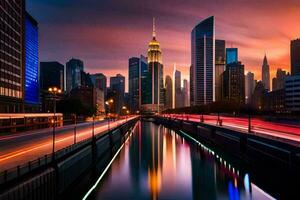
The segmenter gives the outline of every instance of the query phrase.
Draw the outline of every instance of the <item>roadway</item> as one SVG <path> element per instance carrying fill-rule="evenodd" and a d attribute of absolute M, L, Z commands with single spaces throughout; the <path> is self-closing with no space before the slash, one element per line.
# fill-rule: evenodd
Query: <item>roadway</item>
<path fill-rule="evenodd" d="M 281 123 L 266 121 L 262 119 L 251 117 L 251 134 L 257 135 L 289 143 L 293 145 L 300 146 L 300 125 L 298 125 L 287 123 Z M 222 123 L 222 127 L 230 129 L 249 134 L 248 131 L 248 117 L 238 117 L 220 116 Z M 182 114 L 174 114 L 170 115 L 164 115 L 165 117 L 169 117 L 186 120 L 200 122 L 202 115 L 186 114 L 180 115 Z M 216 115 L 203 115 L 204 123 L 216 126 L 221 126 L 217 122 L 218 116 Z"/>
<path fill-rule="evenodd" d="M 0 172 L 7 169 L 23 164 L 36 159 L 52 152 L 53 139 L 52 136 L 52 128 L 50 128 L 37 130 L 0 136 Z M 55 151 L 59 150 L 68 146 L 74 144 L 74 131 L 75 125 L 66 125 L 68 126 L 57 127 L 55 133 L 56 133 L 55 144 Z M 76 143 L 81 141 L 92 137 L 92 122 L 85 122 L 87 123 L 76 124 Z M 95 122 L 94 129 L 95 135 L 101 134 L 105 132 L 108 128 L 112 128 L 126 122 L 126 119 L 121 119 L 109 122 L 105 120 Z M 128 117 L 128 121 L 129 120 L 135 117 Z"/>

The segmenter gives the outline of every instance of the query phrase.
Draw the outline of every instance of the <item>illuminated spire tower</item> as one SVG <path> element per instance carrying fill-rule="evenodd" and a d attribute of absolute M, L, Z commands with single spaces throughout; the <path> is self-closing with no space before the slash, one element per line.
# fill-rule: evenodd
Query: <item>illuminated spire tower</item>
<path fill-rule="evenodd" d="M 156 39 L 155 18 L 153 18 L 153 22 L 152 39 L 149 43 L 148 50 L 148 63 L 149 77 L 151 85 L 152 90 L 152 97 L 151 106 L 147 108 L 149 108 L 152 112 L 158 112 L 162 109 L 164 104 L 163 77 L 163 73 L 162 54 L 159 43 Z"/>

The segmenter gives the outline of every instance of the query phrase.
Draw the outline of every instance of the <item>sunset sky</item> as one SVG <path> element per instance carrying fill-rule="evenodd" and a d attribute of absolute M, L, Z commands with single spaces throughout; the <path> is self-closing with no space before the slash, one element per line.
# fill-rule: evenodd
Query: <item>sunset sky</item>
<path fill-rule="evenodd" d="M 56 60 L 64 64 L 72 57 L 80 59 L 84 61 L 86 71 L 92 73 L 101 72 L 108 76 L 120 73 L 128 77 L 128 58 L 142 54 L 146 55 L 148 43 L 151 39 L 152 23 L 152 17 L 156 17 L 157 39 L 161 45 L 163 55 L 164 75 L 171 75 L 175 62 L 178 69 L 182 71 L 183 77 L 189 79 L 190 53 L 190 34 L 193 27 L 206 17 L 214 15 L 216 20 L 216 39 L 226 39 L 226 47 L 239 47 L 239 60 L 245 64 L 246 71 L 251 71 L 255 73 L 255 78 L 260 80 L 262 60 L 266 52 L 271 70 L 271 78 L 275 74 L 277 67 L 290 71 L 290 61 L 289 56 L 290 40 L 300 37 L 300 0 L 188 0 L 84 0 L 27 0 L 27 10 L 39 21 L 40 33 L 40 61 L 49 61 Z"/>

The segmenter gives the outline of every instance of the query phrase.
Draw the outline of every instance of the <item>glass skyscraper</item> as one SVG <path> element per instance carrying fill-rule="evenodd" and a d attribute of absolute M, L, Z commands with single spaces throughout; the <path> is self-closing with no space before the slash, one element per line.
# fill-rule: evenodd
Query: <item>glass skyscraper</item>
<path fill-rule="evenodd" d="M 81 86 L 81 73 L 84 69 L 83 61 L 80 61 L 82 60 L 72 58 L 72 59 L 67 62 L 66 65 L 66 91 L 69 92 L 73 89 L 78 87 Z"/>
<path fill-rule="evenodd" d="M 140 57 L 133 57 L 129 59 L 129 108 L 132 113 L 135 113 L 140 110 L 142 104 L 150 104 L 151 102 L 151 87 L 151 83 L 149 79 L 150 77 L 148 71 L 148 67 L 147 58 L 142 55 Z"/>
<path fill-rule="evenodd" d="M 194 27 L 191 33 L 191 68 L 190 83 L 194 85 L 191 87 L 191 104 L 192 106 L 208 104 L 215 100 L 215 34 L 214 15 L 204 20 Z"/>
<path fill-rule="evenodd" d="M 226 48 L 226 64 L 235 63 L 233 62 L 238 62 L 238 49 L 236 48 Z"/>
<path fill-rule="evenodd" d="M 27 13 L 26 12 L 25 25 L 25 100 L 25 104 L 31 104 L 29 105 L 35 104 L 35 105 L 39 103 L 39 68 L 38 47 L 38 23 Z"/>

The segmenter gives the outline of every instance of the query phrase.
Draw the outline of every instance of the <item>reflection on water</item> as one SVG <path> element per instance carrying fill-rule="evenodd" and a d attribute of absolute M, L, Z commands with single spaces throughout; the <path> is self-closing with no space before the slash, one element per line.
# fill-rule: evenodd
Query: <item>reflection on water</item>
<path fill-rule="evenodd" d="M 156 125 L 150 122 L 140 122 L 135 132 L 118 156 L 90 199 L 228 199 L 232 200 L 243 199 L 270 199 L 270 197 L 251 182 L 248 174 L 241 175 L 237 169 L 235 169 L 210 150 L 201 148 L 193 143 L 186 140 L 174 132 L 162 126 Z"/>

